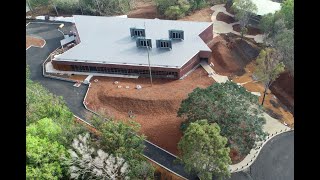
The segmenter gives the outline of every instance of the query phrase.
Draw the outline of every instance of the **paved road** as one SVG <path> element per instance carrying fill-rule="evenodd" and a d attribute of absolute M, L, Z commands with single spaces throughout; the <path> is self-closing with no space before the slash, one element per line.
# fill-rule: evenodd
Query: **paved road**
<path fill-rule="evenodd" d="M 277 136 L 269 141 L 263 148 L 258 157 L 251 167 L 251 176 L 256 180 L 294 180 L 294 132 L 292 131 Z"/>
<path fill-rule="evenodd" d="M 83 106 L 82 103 L 84 95 L 87 89 L 87 86 L 82 84 L 79 88 L 73 86 L 74 83 L 52 79 L 46 78 L 42 75 L 42 63 L 48 56 L 51 52 L 60 46 L 60 40 L 63 39 L 62 33 L 57 30 L 58 24 L 53 24 L 49 25 L 31 23 L 27 27 L 26 33 L 29 35 L 34 35 L 42 37 L 46 40 L 46 44 L 43 48 L 31 47 L 26 51 L 26 61 L 30 68 L 31 75 L 31 79 L 39 83 L 48 89 L 52 93 L 63 97 L 71 111 L 78 116 L 85 119 L 85 115 L 87 111 Z"/>
<path fill-rule="evenodd" d="M 55 29 L 59 26 L 55 24 L 36 24 L 32 23 L 27 26 L 26 34 L 33 34 L 42 37 L 46 40 L 46 45 L 42 48 L 31 47 L 26 52 L 26 59 L 27 63 L 30 67 L 31 75 L 31 79 L 41 84 L 51 92 L 59 96 L 63 96 L 68 106 L 73 113 L 81 118 L 86 119 L 84 115 L 88 112 L 82 104 L 83 98 L 88 86 L 82 85 L 78 88 L 73 86 L 74 83 L 47 78 L 43 77 L 42 72 L 42 63 L 53 50 L 60 46 L 60 41 L 63 37 L 61 33 Z M 232 177 L 228 180 L 293 180 L 293 161 L 294 153 L 293 146 L 294 132 L 289 132 L 277 136 L 271 140 L 264 146 L 257 159 L 251 167 L 251 172 L 240 172 L 232 174 Z M 196 179 L 194 175 L 189 175 L 183 170 L 183 166 L 173 163 L 175 157 L 159 149 L 147 142 L 145 142 L 146 147 L 143 154 L 168 168 L 189 179 Z M 69 28 L 71 24 L 65 23 L 65 27 Z"/>
<path fill-rule="evenodd" d="M 290 131 L 279 135 L 270 140 L 263 148 L 259 154 L 255 162 L 251 165 L 251 169 L 247 172 L 242 172 L 234 173 L 229 180 L 294 180 L 294 132 Z"/>

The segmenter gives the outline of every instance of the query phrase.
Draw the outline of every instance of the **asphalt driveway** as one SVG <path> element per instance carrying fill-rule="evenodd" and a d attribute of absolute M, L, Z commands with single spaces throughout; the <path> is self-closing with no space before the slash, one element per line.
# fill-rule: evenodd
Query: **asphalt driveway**
<path fill-rule="evenodd" d="M 73 113 L 81 118 L 85 119 L 85 114 L 89 112 L 84 108 L 82 102 L 88 86 L 82 84 L 80 87 L 74 87 L 72 82 L 62 81 L 44 77 L 42 73 L 42 64 L 49 54 L 53 51 L 60 46 L 60 40 L 63 39 L 63 34 L 56 30 L 59 24 L 48 24 L 32 23 L 27 26 L 26 35 L 34 35 L 42 37 L 46 41 L 46 45 L 42 48 L 34 47 L 30 47 L 26 52 L 26 63 L 30 66 L 31 78 L 33 81 L 38 82 L 45 87 L 52 93 L 59 96 L 62 96 L 65 100 L 68 106 Z M 65 26 L 69 26 L 72 24 L 65 24 Z"/>

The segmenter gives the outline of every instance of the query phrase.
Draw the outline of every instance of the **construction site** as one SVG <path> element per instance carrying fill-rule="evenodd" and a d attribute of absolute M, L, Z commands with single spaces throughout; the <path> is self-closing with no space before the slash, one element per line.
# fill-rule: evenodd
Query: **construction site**
<path fill-rule="evenodd" d="M 151 79 L 148 77 L 130 78 L 110 77 L 99 77 L 95 76 L 91 78 L 87 96 L 84 101 L 87 107 L 93 111 L 98 112 L 102 112 L 107 116 L 123 121 L 133 120 L 137 122 L 141 125 L 141 133 L 147 136 L 148 140 L 175 155 L 179 155 L 177 144 L 182 136 L 180 126 L 183 121 L 182 118 L 177 117 L 177 112 L 183 99 L 196 88 L 206 88 L 214 83 L 218 83 L 212 75 L 200 65 L 194 68 L 182 79 L 178 80 L 158 78 Z M 206 43 L 211 50 L 211 55 L 208 60 L 208 64 L 216 76 L 220 76 L 228 79 L 243 86 L 249 91 L 258 96 L 261 103 L 264 90 L 264 85 L 256 80 L 253 74 L 256 66 L 255 60 L 259 53 L 261 48 L 261 43 L 257 43 L 254 38 L 246 37 L 242 38 L 237 34 L 231 32 L 215 34 L 211 41 Z M 293 77 L 286 71 L 272 84 L 266 95 L 264 106 L 265 110 L 270 116 L 291 127 L 295 126 L 293 114 L 294 108 L 294 93 L 293 89 L 294 85 Z M 179 20 L 186 21 L 199 21 L 199 18 L 203 21 L 211 22 L 214 10 L 208 8 L 196 12 Z M 129 13 L 128 17 L 142 17 L 151 19 L 157 17 L 157 13 L 154 10 L 154 6 L 148 4 L 146 10 L 137 9 Z M 231 25 L 236 22 L 234 18 L 222 12 L 216 12 L 216 20 L 229 24 L 235 32 L 239 31 L 238 25 Z M 233 164 L 241 161 L 245 157 L 240 157 L 236 151 L 231 149 L 230 154 Z M 249 27 L 247 35 L 252 36 L 260 35 L 262 32 L 258 29 Z M 69 78 L 80 81 L 84 81 L 87 76 L 77 75 L 68 75 Z M 232 13 L 228 8 L 227 13 Z"/>

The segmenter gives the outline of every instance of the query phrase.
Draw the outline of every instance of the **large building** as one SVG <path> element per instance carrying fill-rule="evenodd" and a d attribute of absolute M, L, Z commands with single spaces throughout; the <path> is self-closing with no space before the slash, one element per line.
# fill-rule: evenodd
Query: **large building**
<path fill-rule="evenodd" d="M 149 77 L 149 63 L 151 68 L 152 77 L 179 79 L 183 76 L 198 64 L 202 60 L 207 60 L 211 55 L 211 51 L 207 44 L 213 37 L 213 32 L 212 23 L 202 22 L 177 21 L 154 19 L 138 19 L 132 18 L 110 17 L 84 16 L 74 15 L 75 25 L 76 43 L 77 45 L 62 54 L 55 56 L 52 60 L 52 64 L 55 69 L 62 71 L 91 72 L 98 73 L 143 76 Z"/>

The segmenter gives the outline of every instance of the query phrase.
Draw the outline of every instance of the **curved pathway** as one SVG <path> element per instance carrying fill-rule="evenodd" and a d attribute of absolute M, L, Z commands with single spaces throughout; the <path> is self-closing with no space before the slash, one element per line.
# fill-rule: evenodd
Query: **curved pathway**
<path fill-rule="evenodd" d="M 232 26 L 236 24 L 240 24 L 237 22 L 231 23 L 229 24 L 222 21 L 218 21 L 216 18 L 217 14 L 220 12 L 221 12 L 232 17 L 234 17 L 235 16 L 231 14 L 226 11 L 225 4 L 217 4 L 219 5 L 212 6 L 210 9 L 214 11 L 211 17 L 212 23 L 213 21 L 213 26 L 214 36 L 216 36 L 216 34 L 225 33 L 233 33 L 238 35 L 242 35 L 238 32 L 234 31 Z M 245 35 L 245 37 L 249 38 L 253 38 L 257 43 L 262 43 L 263 41 L 263 35 Z"/>

